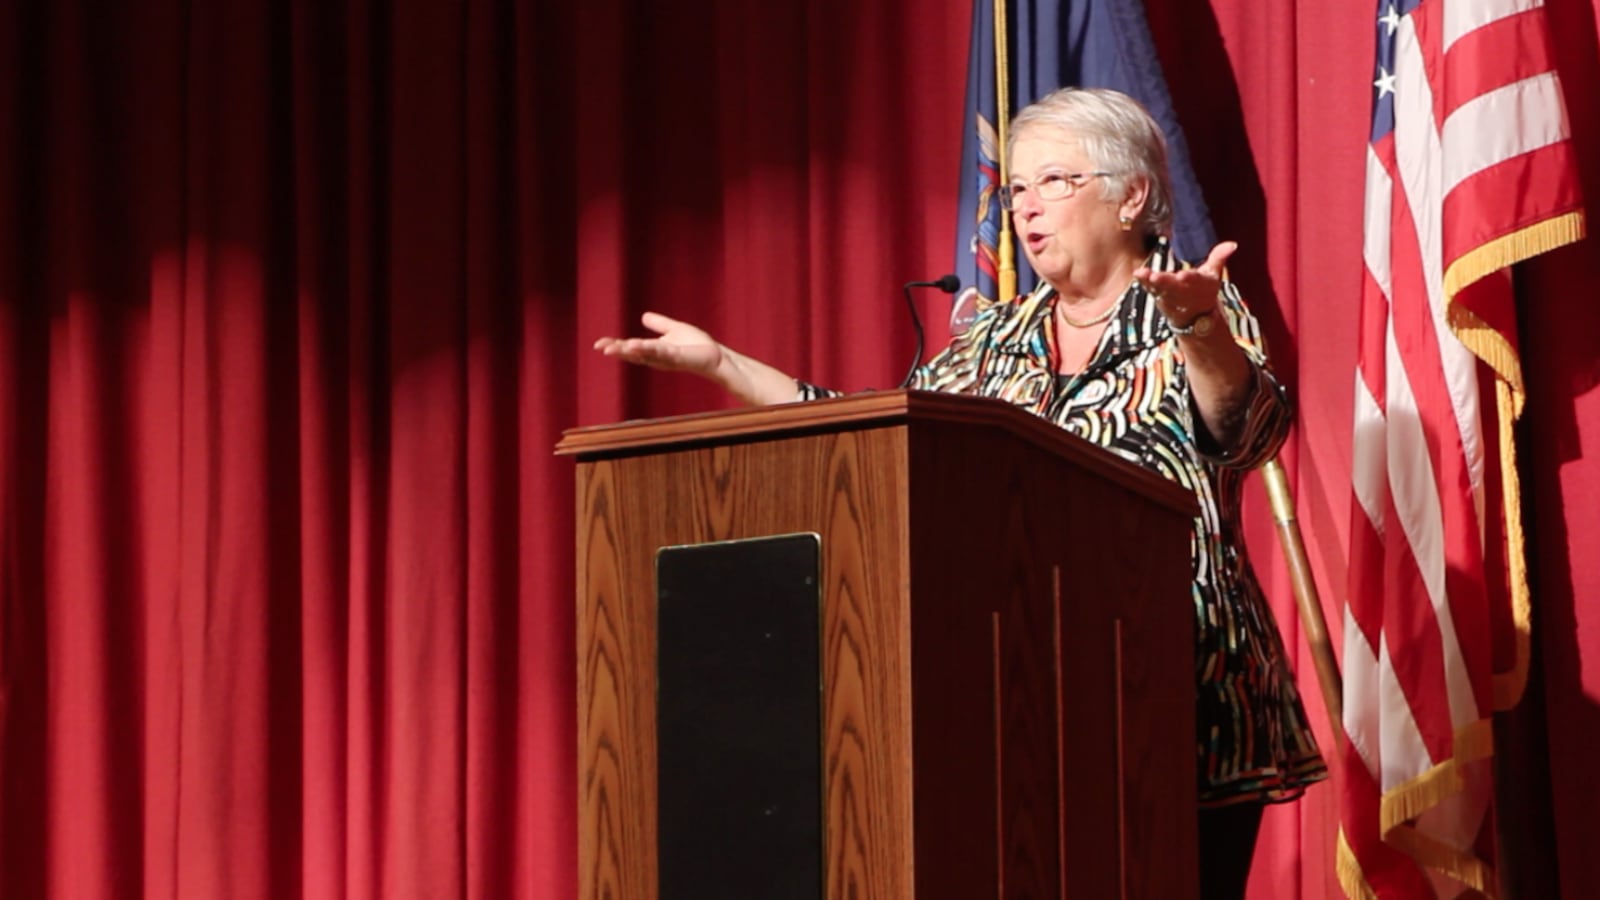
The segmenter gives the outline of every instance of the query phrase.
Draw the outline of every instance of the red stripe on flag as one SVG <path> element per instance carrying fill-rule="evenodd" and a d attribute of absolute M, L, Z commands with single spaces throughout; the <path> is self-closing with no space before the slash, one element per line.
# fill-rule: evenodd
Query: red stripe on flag
<path fill-rule="evenodd" d="M 1500 237 L 1517 232 L 1560 213 L 1582 209 L 1581 186 L 1571 174 L 1576 165 L 1573 147 L 1569 141 L 1561 141 L 1512 158 L 1475 174 L 1461 183 L 1444 198 L 1442 219 L 1444 260 L 1446 266 L 1470 251 Z"/>
<path fill-rule="evenodd" d="M 1435 132 L 1442 126 L 1445 110 L 1439 86 L 1442 82 L 1443 55 L 1440 36 L 1442 29 L 1440 21 L 1443 14 L 1443 3 L 1432 0 L 1425 0 L 1408 16 L 1415 34 L 1423 68 L 1432 98 Z"/>
<path fill-rule="evenodd" d="M 1364 269 L 1364 280 L 1361 301 L 1360 345 L 1358 359 L 1358 374 L 1379 411 L 1387 415 L 1386 376 L 1387 300 L 1369 269 Z"/>
<path fill-rule="evenodd" d="M 1383 540 L 1370 518 L 1363 513 L 1358 506 L 1352 520 L 1350 539 L 1350 558 L 1349 610 L 1355 625 L 1377 656 L 1381 645 L 1381 627 L 1384 604 L 1384 555 Z M 1382 510 L 1393 506 L 1388 501 L 1387 484 L 1384 485 Z"/>
<path fill-rule="evenodd" d="M 1369 393 L 1380 410 L 1386 412 L 1386 346 L 1388 321 L 1388 298 L 1385 293 L 1385 287 L 1377 281 L 1371 269 L 1364 266 L 1364 279 L 1360 307 L 1358 373 L 1365 381 Z M 1372 151 L 1386 172 L 1393 173 L 1394 136 L 1390 133 L 1372 145 Z M 1387 228 L 1387 222 L 1377 223 L 1369 222 L 1369 227 Z M 1388 256 L 1386 233 L 1378 243 L 1385 245 L 1383 252 Z M 1392 262 L 1386 257 L 1382 262 L 1392 268 Z"/>
<path fill-rule="evenodd" d="M 1489 328 L 1515 344 L 1516 334 L 1516 315 L 1515 298 L 1510 279 L 1503 272 L 1497 272 L 1488 277 L 1468 285 L 1455 295 L 1452 306 L 1465 309 Z M 1494 408 L 1495 399 L 1491 383 L 1489 391 L 1481 391 L 1480 401 L 1487 408 Z M 1494 522 L 1495 516 L 1487 516 L 1488 521 Z M 1488 508 L 1497 508 L 1491 503 Z"/>
<path fill-rule="evenodd" d="M 1430 78 L 1437 86 L 1437 105 L 1443 112 L 1440 121 L 1464 104 L 1486 93 L 1552 70 L 1554 63 L 1541 9 L 1536 8 L 1499 19 L 1463 35 L 1447 50 L 1441 79 Z"/>

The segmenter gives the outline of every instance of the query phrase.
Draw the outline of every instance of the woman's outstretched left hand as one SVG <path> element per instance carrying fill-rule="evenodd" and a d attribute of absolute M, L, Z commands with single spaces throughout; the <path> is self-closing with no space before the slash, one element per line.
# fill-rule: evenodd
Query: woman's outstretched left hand
<path fill-rule="evenodd" d="M 1164 316 L 1175 325 L 1188 326 L 1202 315 L 1216 311 L 1227 259 L 1238 249 L 1238 243 L 1224 240 L 1213 248 L 1204 263 L 1195 267 L 1175 272 L 1156 271 L 1142 266 L 1134 272 L 1134 278 L 1146 286 Z"/>

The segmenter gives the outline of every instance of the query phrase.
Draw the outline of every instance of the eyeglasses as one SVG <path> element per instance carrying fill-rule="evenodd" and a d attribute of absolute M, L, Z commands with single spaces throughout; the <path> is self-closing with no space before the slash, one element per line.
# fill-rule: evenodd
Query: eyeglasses
<path fill-rule="evenodd" d="M 1047 172 L 1032 182 L 1017 180 L 999 189 L 998 193 L 1001 206 L 1008 211 L 1013 211 L 1019 195 L 1032 188 L 1040 201 L 1055 201 L 1064 199 L 1073 195 L 1082 188 L 1090 177 L 1109 177 L 1112 173 L 1104 171 L 1091 171 L 1078 173 Z"/>

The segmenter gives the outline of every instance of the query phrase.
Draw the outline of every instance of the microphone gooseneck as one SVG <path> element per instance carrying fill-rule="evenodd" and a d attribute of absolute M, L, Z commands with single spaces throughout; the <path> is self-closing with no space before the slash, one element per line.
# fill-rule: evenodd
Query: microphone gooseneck
<path fill-rule="evenodd" d="M 960 287 L 960 280 L 955 274 L 947 274 L 934 281 L 914 281 L 906 283 L 902 289 L 912 322 L 915 336 L 915 350 L 911 364 L 906 375 L 898 387 L 903 389 L 910 384 L 920 364 L 924 348 L 924 331 L 910 291 L 916 287 L 934 287 L 947 294 L 954 294 Z"/>

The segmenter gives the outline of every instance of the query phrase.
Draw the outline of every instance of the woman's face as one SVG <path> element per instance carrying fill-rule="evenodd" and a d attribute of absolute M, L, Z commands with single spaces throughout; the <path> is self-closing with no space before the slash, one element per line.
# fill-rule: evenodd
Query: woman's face
<path fill-rule="evenodd" d="M 1009 177 L 1013 185 L 1027 185 L 1028 189 L 1013 198 L 1013 227 L 1036 274 L 1060 290 L 1104 277 L 1107 270 L 1121 262 L 1131 248 L 1141 245 L 1138 239 L 1120 226 L 1120 216 L 1136 217 L 1143 200 L 1143 189 L 1135 188 L 1127 199 L 1104 199 L 1100 176 L 1088 175 L 1099 168 L 1067 132 L 1038 130 L 1025 134 L 1013 143 Z M 1046 178 L 1072 175 L 1074 193 L 1056 200 L 1041 200 L 1035 187 Z"/>

